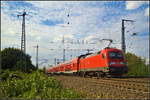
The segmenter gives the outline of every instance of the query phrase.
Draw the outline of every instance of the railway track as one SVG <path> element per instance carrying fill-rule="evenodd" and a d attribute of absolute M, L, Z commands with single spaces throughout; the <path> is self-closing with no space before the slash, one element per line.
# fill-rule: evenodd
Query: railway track
<path fill-rule="evenodd" d="M 145 96 L 145 97 L 148 96 L 149 92 L 150 94 L 149 90 L 149 86 L 148 82 L 143 82 L 143 83 L 140 81 L 123 80 L 119 79 L 110 79 L 106 78 L 96 79 L 86 78 L 82 78 L 85 79 L 84 81 L 95 83 L 98 85 L 100 85 L 106 87 L 114 88 L 114 89 L 123 93 L 126 93 L 126 95 L 132 95 L 130 94 L 135 95 L 141 95 L 141 94 Z"/>
<path fill-rule="evenodd" d="M 122 82 L 123 85 L 125 82 L 129 84 L 131 83 L 131 84 L 135 85 L 136 83 L 137 86 L 141 86 L 148 87 L 150 85 L 148 84 L 150 81 L 149 80 L 145 80 L 145 81 L 140 80 L 126 79 L 122 79 L 108 78 L 101 78 L 100 80 L 112 81 L 110 82 L 114 81 L 112 82 L 120 82 L 118 83 Z M 95 77 L 95 79 L 96 79 L 96 78 Z"/>
<path fill-rule="evenodd" d="M 142 78 L 130 77 L 132 78 L 126 77 L 118 77 L 120 78 L 116 77 L 117 78 L 111 77 L 102 77 L 104 78 L 99 78 L 105 80 L 119 81 L 126 81 L 130 82 L 143 83 L 141 84 L 146 83 L 150 82 L 150 78 Z M 96 79 L 98 78 L 96 77 L 91 77 Z M 90 77 L 85 77 L 88 78 L 92 78 Z"/>
<path fill-rule="evenodd" d="M 139 79 L 135 78 L 102 78 L 102 79 L 116 81 L 126 81 L 130 82 L 143 83 L 148 83 L 148 79 L 147 78 L 143 79 L 144 78 L 137 78 Z"/>
<path fill-rule="evenodd" d="M 93 78 L 88 78 L 90 77 L 85 78 L 76 76 L 57 76 L 62 82 L 66 80 L 70 81 L 64 84 L 74 83 L 72 87 L 81 87 L 79 88 L 86 91 L 87 88 L 90 88 L 88 93 L 87 91 L 86 93 L 93 95 L 100 95 L 98 94 L 108 95 L 108 98 L 142 98 L 147 99 L 149 94 L 149 90 L 148 80 L 146 79 L 142 82 L 143 79 L 126 79 L 104 78 L 99 79 Z M 76 83 L 77 85 L 75 85 L 75 81 Z M 78 86 L 80 84 L 80 85 L 82 86 Z M 82 84 L 83 82 L 83 85 L 81 85 Z M 93 91 L 95 92 L 90 92 Z M 63 78 L 60 78 L 61 77 Z M 97 93 L 98 92 L 100 93 Z"/>
<path fill-rule="evenodd" d="M 149 87 L 149 84 L 145 84 L 149 82 L 147 81 L 148 82 L 144 81 L 144 82 L 137 80 L 126 79 L 122 80 L 123 79 L 108 78 L 104 78 L 98 79 L 94 78 L 90 79 L 92 78 L 82 78 L 86 80 L 84 81 L 90 82 L 97 83 L 95 84 L 100 84 L 110 87 L 114 87 L 120 89 L 127 90 L 125 91 L 130 91 L 136 93 L 134 92 L 139 93 L 145 94 L 149 93 L 149 89 L 148 91 Z"/>
<path fill-rule="evenodd" d="M 127 82 L 136 82 L 136 83 L 142 83 L 143 84 L 143 83 L 148 83 L 150 80 L 149 80 L 145 78 L 145 80 L 142 79 L 142 78 L 141 79 L 134 79 L 134 78 L 130 78 L 130 79 L 128 78 L 128 79 L 125 78 L 125 79 L 124 78 L 102 78 L 106 80 L 112 80 L 112 81 L 127 81 Z M 141 79 L 142 79 L 142 80 Z"/>
<path fill-rule="evenodd" d="M 119 80 L 115 81 L 117 80 L 113 81 L 115 80 L 98 79 L 100 80 L 93 79 L 95 80 L 91 79 L 85 80 L 88 82 L 93 82 L 97 84 L 102 84 L 110 87 L 111 85 L 111 87 L 122 88 L 130 91 L 144 93 L 148 93 L 148 86 L 149 88 L 148 84 L 144 84 L 146 83 L 143 84 L 129 81 L 130 82 L 126 81 L 121 81 Z"/>

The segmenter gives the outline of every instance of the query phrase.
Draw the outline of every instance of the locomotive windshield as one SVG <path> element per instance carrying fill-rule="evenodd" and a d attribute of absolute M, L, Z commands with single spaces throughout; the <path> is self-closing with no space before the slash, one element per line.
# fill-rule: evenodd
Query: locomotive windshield
<path fill-rule="evenodd" d="M 109 57 L 112 59 L 123 59 L 123 56 L 121 52 L 116 52 L 113 51 L 109 52 Z"/>

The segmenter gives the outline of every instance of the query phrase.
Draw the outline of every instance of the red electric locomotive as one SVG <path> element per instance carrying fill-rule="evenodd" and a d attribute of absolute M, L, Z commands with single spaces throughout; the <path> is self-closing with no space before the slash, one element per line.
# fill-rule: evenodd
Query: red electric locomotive
<path fill-rule="evenodd" d="M 94 53 L 90 53 L 83 55 L 80 56 L 71 60 L 58 65 L 47 70 L 47 73 L 69 73 L 78 75 L 83 76 L 87 76 L 85 75 L 91 76 L 95 75 L 99 77 L 102 77 L 106 75 L 111 75 L 120 76 L 127 73 L 128 71 L 128 69 L 126 65 L 126 61 L 123 52 L 121 50 L 114 48 L 110 48 L 108 47 L 98 52 Z"/>

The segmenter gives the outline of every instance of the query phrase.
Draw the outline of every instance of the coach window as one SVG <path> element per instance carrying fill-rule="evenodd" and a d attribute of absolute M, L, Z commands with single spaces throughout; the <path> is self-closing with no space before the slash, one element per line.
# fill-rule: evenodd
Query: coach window
<path fill-rule="evenodd" d="M 105 59 L 105 55 L 103 54 L 102 53 L 102 58 Z"/>

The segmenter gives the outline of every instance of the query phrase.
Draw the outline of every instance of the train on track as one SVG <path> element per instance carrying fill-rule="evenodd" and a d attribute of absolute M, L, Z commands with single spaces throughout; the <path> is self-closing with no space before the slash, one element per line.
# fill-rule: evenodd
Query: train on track
<path fill-rule="evenodd" d="M 114 48 L 107 47 L 96 53 L 89 53 L 82 55 L 79 56 L 69 61 L 67 61 L 63 63 L 57 65 L 53 67 L 46 69 L 46 73 L 51 74 L 49 75 L 58 74 L 72 74 L 82 76 L 93 76 L 102 77 L 111 75 L 112 76 L 121 76 L 127 73 L 128 71 L 124 54 L 121 50 Z"/>

